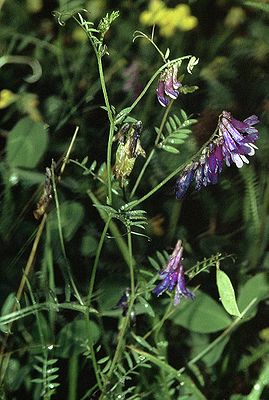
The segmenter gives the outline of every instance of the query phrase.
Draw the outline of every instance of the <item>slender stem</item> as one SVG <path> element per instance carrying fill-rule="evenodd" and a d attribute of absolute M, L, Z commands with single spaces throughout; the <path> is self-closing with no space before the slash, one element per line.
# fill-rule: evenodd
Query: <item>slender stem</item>
<path fill-rule="evenodd" d="M 110 205 L 112 204 L 112 167 L 111 163 L 112 159 L 112 153 L 113 137 L 115 128 L 114 123 L 113 121 L 112 123 L 110 123 L 109 135 L 107 147 L 107 196 L 108 196 L 107 200 L 107 204 Z"/>
<path fill-rule="evenodd" d="M 112 205 L 112 165 L 111 167 L 112 151 L 113 138 L 115 126 L 112 109 L 111 108 L 107 91 L 103 68 L 102 59 L 102 54 L 97 49 L 90 34 L 87 31 L 81 22 L 74 16 L 75 21 L 79 24 L 84 31 L 88 37 L 94 50 L 96 56 L 101 86 L 104 98 L 106 108 L 110 125 L 109 132 L 108 142 L 107 147 L 107 196 L 108 196 L 107 200 L 107 204 Z"/>
<path fill-rule="evenodd" d="M 185 385 L 187 388 L 192 394 L 196 400 L 206 400 L 205 396 L 204 396 L 194 383 L 190 377 L 185 374 L 186 375 L 183 375 L 177 370 L 166 362 L 161 359 L 160 358 L 145 351 L 137 348 L 129 344 L 128 348 L 129 348 L 133 351 L 142 356 L 147 360 L 148 360 L 161 369 L 165 371 L 176 379 L 181 385 Z"/>
<path fill-rule="evenodd" d="M 77 398 L 77 390 L 78 370 L 78 356 L 77 354 L 73 354 L 69 360 L 68 371 L 68 378 L 69 376 L 68 385 L 68 400 L 76 400 Z"/>
<path fill-rule="evenodd" d="M 215 135 L 218 128 L 217 128 L 212 135 L 208 141 L 202 146 L 196 154 L 191 157 L 188 161 L 181 165 L 173 171 L 156 186 L 142 197 L 140 199 L 132 201 L 121 208 L 125 210 L 125 211 L 130 210 L 137 206 L 139 204 L 140 204 L 153 195 L 162 187 L 169 181 L 177 175 L 189 164 L 194 160 L 198 158 L 198 156 L 202 153 L 205 148 L 212 140 Z"/>
<path fill-rule="evenodd" d="M 171 309 L 173 304 L 173 297 L 171 297 L 171 299 L 166 311 L 161 320 L 158 321 L 156 325 L 152 326 L 154 327 L 144 335 L 143 338 L 146 339 L 156 330 L 157 330 L 156 336 L 163 325 L 164 323 L 168 318 L 175 310 L 174 308 L 171 313 Z"/>
<path fill-rule="evenodd" d="M 101 400 L 105 397 L 105 391 L 106 387 L 109 382 L 114 371 L 116 365 L 120 357 L 122 351 L 125 334 L 128 327 L 135 298 L 135 289 L 134 272 L 133 263 L 132 244 L 131 231 L 132 230 L 128 229 L 128 241 L 129 261 L 128 261 L 130 272 L 130 283 L 131 289 L 130 298 L 128 306 L 128 311 L 126 316 L 123 322 L 119 335 L 118 342 L 115 353 L 105 381 L 103 388 L 103 392 L 100 399 Z"/>
<path fill-rule="evenodd" d="M 85 321 L 88 333 L 89 341 L 89 345 L 91 357 L 92 364 L 94 371 L 97 383 L 98 386 L 101 391 L 103 386 L 103 384 L 100 375 L 100 370 L 99 366 L 97 362 L 93 341 L 92 332 L 90 324 L 89 313 L 85 314 Z"/>
<path fill-rule="evenodd" d="M 57 191 L 55 179 L 54 169 L 53 164 L 51 169 L 52 173 L 52 183 L 53 189 L 56 208 L 58 227 L 59 238 L 60 240 L 60 244 L 62 252 L 65 262 L 66 271 L 68 276 L 68 278 L 76 296 L 81 305 L 83 305 L 83 302 L 74 281 L 69 263 L 66 252 L 65 247 L 63 235 L 62 225 L 61 220 L 61 216 L 59 203 Z"/>
<path fill-rule="evenodd" d="M 76 128 L 70 144 L 67 151 L 66 155 L 62 164 L 60 172 L 60 175 L 61 177 L 64 171 L 70 155 L 72 149 L 78 133 L 79 129 L 78 125 Z"/>
<path fill-rule="evenodd" d="M 130 200 L 134 196 L 138 186 L 152 158 L 155 153 L 155 147 L 157 146 L 163 130 L 167 117 L 169 113 L 174 100 L 172 100 L 169 104 L 167 108 L 165 110 L 160 126 L 159 130 L 154 143 L 155 146 L 151 151 L 145 163 L 142 168 L 138 177 L 132 190 L 130 196 Z"/>
<path fill-rule="evenodd" d="M 16 294 L 16 300 L 12 309 L 12 313 L 16 312 L 24 290 L 28 275 L 29 275 L 32 268 L 33 263 L 37 250 L 38 245 L 40 241 L 44 228 L 47 217 L 47 214 L 45 213 L 39 226 L 28 260 Z M 8 355 L 5 359 L 3 356 L 9 337 L 13 322 L 12 320 L 8 326 L 8 332 L 4 338 L 1 346 L 0 353 L 0 383 L 2 383 L 4 379 L 10 356 Z"/>
<path fill-rule="evenodd" d="M 127 236 L 128 238 L 128 242 L 129 260 L 130 280 L 131 292 L 131 298 L 134 299 L 135 297 L 135 288 L 134 269 L 133 261 L 132 248 L 132 241 L 131 228 L 128 228 Z"/>
<path fill-rule="evenodd" d="M 128 246 L 123 238 L 121 233 L 118 228 L 116 224 L 111 220 L 110 222 L 109 229 L 120 251 L 125 262 L 128 264 L 129 258 Z M 94 193 L 89 190 L 88 189 L 87 193 L 95 205 L 99 205 L 101 204 L 94 194 Z M 98 207 L 98 211 L 100 215 L 104 222 L 106 222 L 108 218 L 108 216 L 106 212 L 99 208 Z"/>
<path fill-rule="evenodd" d="M 130 195 L 130 201 L 133 198 L 139 185 L 142 178 L 155 152 L 155 148 L 153 148 L 150 153 L 140 172 L 133 188 Z"/>
<path fill-rule="evenodd" d="M 242 319 L 256 302 L 258 298 L 254 298 L 242 312 L 240 317 L 237 317 L 228 328 L 221 333 L 214 341 L 210 343 L 207 347 L 191 360 L 187 363 L 188 367 L 194 364 L 202 358 L 220 342 L 228 335 L 229 335 L 232 330 L 242 321 Z M 184 367 L 179 370 L 180 373 L 184 372 L 186 368 Z"/>
<path fill-rule="evenodd" d="M 96 174 L 90 169 L 89 169 L 84 165 L 77 161 L 72 159 L 70 159 L 69 162 L 74 164 L 78 166 L 84 170 L 88 174 L 92 175 L 93 177 L 99 181 L 104 185 L 107 186 L 107 184 L 101 177 Z M 116 194 L 117 195 L 120 193 L 112 187 L 112 192 Z"/>
<path fill-rule="evenodd" d="M 119 113 L 116 120 L 115 121 L 115 125 L 116 125 L 121 122 L 122 118 L 129 114 L 133 110 L 143 97 L 146 93 L 151 85 L 159 74 L 165 69 L 177 62 L 186 59 L 193 57 L 191 55 L 187 55 L 187 56 L 177 58 L 172 60 L 173 61 L 168 61 L 159 68 L 154 74 L 148 82 L 142 91 L 132 104 L 131 106 Z"/>
<path fill-rule="evenodd" d="M 167 119 L 169 113 L 171 109 L 174 102 L 174 100 L 171 100 L 169 104 L 165 110 L 160 126 L 158 133 L 155 140 L 155 146 L 157 146 L 159 141 L 164 128 L 165 123 Z"/>
<path fill-rule="evenodd" d="M 97 60 L 101 86 L 103 93 L 104 98 L 107 112 L 110 125 L 109 132 L 108 142 L 107 147 L 107 195 L 108 197 L 107 202 L 110 206 L 112 203 L 112 167 L 111 163 L 112 157 L 112 151 L 113 137 L 115 128 L 112 110 L 110 104 L 107 92 L 103 69 L 102 60 L 101 56 L 97 54 Z"/>
<path fill-rule="evenodd" d="M 87 298 L 87 303 L 90 308 L 91 303 L 93 290 L 95 281 L 96 273 L 99 262 L 100 256 L 104 242 L 109 226 L 111 220 L 109 216 L 106 222 L 97 247 L 94 263 L 91 274 L 89 286 Z"/>

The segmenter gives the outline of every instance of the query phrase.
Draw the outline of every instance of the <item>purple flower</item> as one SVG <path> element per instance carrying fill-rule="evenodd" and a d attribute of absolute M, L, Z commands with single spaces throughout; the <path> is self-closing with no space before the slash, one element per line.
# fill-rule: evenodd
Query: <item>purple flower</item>
<path fill-rule="evenodd" d="M 182 262 L 182 256 L 183 250 L 182 243 L 179 239 L 165 269 L 160 272 L 160 279 L 162 280 L 156 287 L 153 291 L 154 295 L 160 296 L 167 289 L 170 293 L 176 286 L 174 302 L 174 305 L 177 305 L 180 301 L 181 297 L 184 297 L 194 299 L 194 294 L 190 290 L 186 288 L 184 273 Z"/>
<path fill-rule="evenodd" d="M 253 115 L 242 122 L 235 119 L 229 112 L 223 111 L 219 123 L 219 131 L 223 138 L 223 155 L 227 166 L 230 166 L 233 161 L 239 169 L 242 167 L 244 163 L 250 163 L 246 156 L 250 156 L 254 155 L 257 148 L 254 144 L 258 138 L 258 133 L 257 129 L 252 126 L 259 122 L 257 116 Z"/>
<path fill-rule="evenodd" d="M 158 100 L 160 104 L 164 107 L 165 107 L 169 104 L 170 100 L 171 99 L 175 99 L 178 97 L 179 93 L 178 89 L 182 86 L 181 81 L 180 83 L 177 79 L 178 68 L 177 64 L 173 64 L 172 66 L 168 68 L 161 74 L 156 91 Z"/>
<path fill-rule="evenodd" d="M 256 147 L 255 143 L 259 137 L 258 130 L 252 126 L 259 122 L 258 117 L 253 115 L 241 122 L 232 117 L 231 113 L 223 111 L 219 118 L 217 133 L 213 138 L 210 144 L 204 148 L 198 160 L 194 161 L 185 168 L 176 183 L 175 190 L 177 199 L 182 199 L 188 189 L 192 180 L 195 179 L 195 189 L 199 190 L 204 186 L 211 184 L 216 184 L 218 181 L 218 177 L 222 170 L 223 160 L 228 167 L 234 162 L 238 168 L 242 167 L 244 163 L 249 163 L 247 156 L 251 156 L 255 154 Z"/>

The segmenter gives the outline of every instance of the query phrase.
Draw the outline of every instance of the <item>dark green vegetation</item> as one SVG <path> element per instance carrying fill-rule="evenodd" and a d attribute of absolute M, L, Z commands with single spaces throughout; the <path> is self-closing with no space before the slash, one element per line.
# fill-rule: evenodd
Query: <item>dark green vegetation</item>
<path fill-rule="evenodd" d="M 0 210 L 1 276 L 0 284 L 1 310 L 1 399 L 108 399 L 157 399 L 264 400 L 269 398 L 269 373 L 268 364 L 269 334 L 268 309 L 269 287 L 268 273 L 269 265 L 269 122 L 268 115 L 269 7 L 266 1 L 195 0 L 187 2 L 199 24 L 188 31 L 177 29 L 168 37 L 156 26 L 154 43 L 170 60 L 192 55 L 200 59 L 190 75 L 187 71 L 188 59 L 183 61 L 178 76 L 186 86 L 184 92 L 165 109 L 157 102 L 155 90 L 160 72 L 136 105 L 136 99 L 164 62 L 149 40 L 138 37 L 133 44 L 133 34 L 137 29 L 151 36 L 151 26 L 143 26 L 142 14 L 150 3 L 146 1 L 90 1 L 0 0 L 0 147 L 1 206 Z M 198 192 L 190 188 L 183 200 L 177 201 L 174 195 L 175 174 L 207 141 L 215 129 L 219 115 L 225 109 L 241 120 L 255 113 L 261 121 L 257 127 L 260 133 L 257 152 L 242 169 L 224 168 L 217 185 L 207 187 Z M 183 299 L 177 307 L 173 306 L 174 293 L 156 297 L 151 292 L 178 239 L 183 240 L 186 283 L 196 295 L 196 300 Z M 124 144 L 131 140 L 138 121 L 142 121 L 141 148 L 128 155 L 123 175 L 112 168 L 122 153 L 120 127 L 126 122 L 130 124 Z M 121 310 L 117 305 L 128 287 L 127 296 Z M 173 10 L 179 2 L 171 0 L 165 4 Z M 100 26 L 98 21 L 109 13 Z"/>

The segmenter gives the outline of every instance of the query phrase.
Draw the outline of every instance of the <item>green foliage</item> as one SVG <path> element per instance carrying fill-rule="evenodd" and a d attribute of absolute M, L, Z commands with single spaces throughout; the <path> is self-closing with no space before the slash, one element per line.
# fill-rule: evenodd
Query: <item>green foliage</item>
<path fill-rule="evenodd" d="M 24 118 L 15 125 L 8 135 L 6 160 L 9 166 L 12 167 L 35 168 L 40 161 L 47 148 L 48 142 L 48 136 L 44 124 L 32 121 L 30 118 Z"/>
<path fill-rule="evenodd" d="M 55 365 L 58 360 L 56 359 L 48 359 L 47 353 L 45 357 L 35 356 L 35 362 L 33 367 L 40 375 L 40 377 L 32 379 L 32 382 L 40 386 L 41 388 L 40 393 L 40 397 L 44 399 L 50 399 L 53 394 L 54 396 L 56 389 L 59 385 L 56 381 L 58 378 L 58 374 L 59 368 Z"/>
<path fill-rule="evenodd" d="M 218 303 L 206 294 L 200 291 L 197 294 L 195 301 L 191 302 L 184 302 L 180 308 L 174 314 L 171 318 L 175 324 L 182 326 L 187 329 L 199 333 L 207 333 L 216 332 L 224 329 L 230 325 L 231 320 L 226 313 Z"/>
<path fill-rule="evenodd" d="M 150 32 L 145 26 L 154 2 L 108 2 L 104 0 L 60 0 L 55 2 L 21 0 L 0 2 L 1 18 L 0 28 L 1 46 L 0 134 L 1 156 L 0 169 L 1 189 L 0 231 L 1 237 L 0 398 L 44 400 L 65 398 L 69 400 L 211 399 L 260 400 L 268 398 L 268 270 L 269 266 L 268 91 L 269 80 L 268 67 L 269 44 L 268 7 L 265 1 L 227 2 L 198 1 L 163 4 L 160 14 L 169 21 L 166 33 L 182 11 L 182 27 L 197 17 L 198 27 L 164 36 L 158 24 Z M 240 121 L 254 113 L 260 118 L 256 155 L 238 171 L 236 167 L 223 168 L 217 185 L 204 188 L 199 192 L 191 189 L 181 201 L 174 200 L 174 182 L 188 163 L 197 161 L 214 130 L 221 110 L 228 110 Z M 185 250 L 181 259 L 185 272 L 185 285 L 195 293 L 194 301 L 183 297 L 177 306 L 173 306 L 174 292 L 157 297 L 152 292 L 172 255 L 175 244 L 180 239 Z M 124 185 L 117 180 L 116 156 L 120 129 L 127 123 L 132 125 L 142 120 L 144 134 L 133 130 L 129 149 L 141 141 L 142 157 L 138 157 Z M 155 95 L 158 81 L 173 64 L 178 65 L 178 95 L 165 109 L 159 105 Z M 51 173 L 46 183 L 50 200 L 38 220 L 33 215 L 44 194 L 45 170 Z"/>
<path fill-rule="evenodd" d="M 217 285 L 221 301 L 226 311 L 231 315 L 239 317 L 241 316 L 240 312 L 239 312 L 235 296 L 234 289 L 230 280 L 227 274 L 223 271 L 218 268 L 216 270 L 216 277 Z"/>
<path fill-rule="evenodd" d="M 188 128 L 197 122 L 195 119 L 188 118 L 185 112 L 181 109 L 181 115 L 182 121 L 175 114 L 169 117 L 165 125 L 165 129 L 164 134 L 161 134 L 162 141 L 159 145 L 160 148 L 171 153 L 178 154 L 179 151 L 175 145 L 182 145 L 187 139 L 192 130 Z M 159 128 L 155 128 L 158 135 L 160 131 Z"/>
<path fill-rule="evenodd" d="M 89 344 L 90 340 L 94 343 L 96 343 L 100 336 L 100 330 L 96 324 L 92 321 L 89 322 L 90 326 L 89 327 L 91 333 L 90 337 L 87 330 L 87 322 L 83 319 L 75 319 L 75 320 L 67 324 L 63 327 L 59 333 L 57 341 L 57 345 L 60 350 L 58 355 L 64 358 L 68 358 L 72 355 L 77 355 L 83 353 Z"/>

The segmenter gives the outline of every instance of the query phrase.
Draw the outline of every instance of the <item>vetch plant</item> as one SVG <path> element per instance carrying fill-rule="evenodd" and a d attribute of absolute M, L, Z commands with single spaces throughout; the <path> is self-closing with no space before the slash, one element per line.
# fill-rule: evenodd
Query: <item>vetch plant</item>
<path fill-rule="evenodd" d="M 268 297 L 269 287 L 265 271 L 250 277 L 247 273 L 234 289 L 236 271 L 229 270 L 229 263 L 238 256 L 224 253 L 225 240 L 235 234 L 225 231 L 217 236 L 217 217 L 215 192 L 203 190 L 194 199 L 214 198 L 208 208 L 208 231 L 201 227 L 204 223 L 200 210 L 192 216 L 192 194 L 187 192 L 193 181 L 196 190 L 217 184 L 224 165 L 242 168 L 257 151 L 256 143 L 262 135 L 256 127 L 260 119 L 254 114 L 241 121 L 234 117 L 235 112 L 223 111 L 219 114 L 217 127 L 204 144 L 197 146 L 192 129 L 198 120 L 192 109 L 187 113 L 181 108 L 186 96 L 191 96 L 197 89 L 199 59 L 192 54 L 180 55 L 168 48 L 164 52 L 155 37 L 155 29 L 150 35 L 136 30 L 132 39 L 139 46 L 139 40 L 159 57 L 156 65 L 141 73 L 142 89 L 123 100 L 113 93 L 117 66 L 110 67 L 116 50 L 110 44 L 116 24 L 121 24 L 120 13 L 114 10 L 96 23 L 87 19 L 92 17 L 84 10 L 71 7 L 54 12 L 64 36 L 66 23 L 73 22 L 85 32 L 91 52 L 91 69 L 96 68 L 94 78 L 96 86 L 90 96 L 91 112 L 102 111 L 101 128 L 90 127 L 90 134 L 75 155 L 71 154 L 79 144 L 80 131 L 89 129 L 83 113 L 76 115 L 76 128 L 67 150 L 59 158 L 58 162 L 51 161 L 44 174 L 38 176 L 41 192 L 36 197 L 34 216 L 39 224 L 17 293 L 6 300 L 0 319 L 0 327 L 4 335 L 1 348 L 1 384 L 9 381 L 13 357 L 8 345 L 17 352 L 13 335 L 19 320 L 22 340 L 30 344 L 26 352 L 29 361 L 23 373 L 29 378 L 24 389 L 35 400 L 62 397 L 61 387 L 68 381 L 67 400 L 168 399 L 194 398 L 200 400 L 227 397 L 226 393 L 213 392 L 219 377 L 215 373 L 209 386 L 209 371 L 225 371 L 228 361 L 221 361 L 224 348 L 228 348 L 232 333 L 256 315 L 258 303 Z M 146 25 L 156 24 L 162 36 L 171 37 L 178 28 L 182 31 L 193 30 L 198 22 L 185 3 L 169 9 L 162 1 L 150 1 L 148 10 L 141 14 L 140 19 Z M 45 127 L 39 122 L 26 119 L 19 127 L 15 126 L 7 135 L 7 155 L 3 168 L 10 168 L 9 185 L 22 174 L 27 174 L 32 165 L 24 163 L 19 144 L 24 145 L 24 136 L 33 129 L 32 142 L 38 134 L 45 144 Z M 257 237 L 261 237 L 266 248 L 262 219 L 266 220 L 266 200 L 260 212 L 251 180 L 253 175 L 242 176 L 247 188 L 251 207 L 248 218 L 255 217 Z M 72 80 L 67 80 L 71 70 L 75 77 L 80 71 L 60 64 L 60 72 L 66 79 L 64 90 L 72 86 Z M 147 219 L 156 220 L 165 224 L 156 236 Z M 219 190 L 234 187 L 234 179 L 222 178 Z M 68 379 L 60 377 L 65 362 L 68 366 Z M 77 107 L 70 101 L 66 121 Z M 256 360 L 248 355 L 243 360 L 251 366 Z M 263 367 L 258 382 L 267 377 L 267 369 Z M 191 228 L 185 229 L 184 221 L 192 217 Z M 173 22 L 170 29 L 164 23 L 167 17 Z M 88 142 L 89 155 L 81 153 Z M 80 78 L 78 88 L 84 87 L 84 80 Z M 264 200 L 268 199 L 268 189 L 264 189 Z M 211 270 L 216 270 L 216 282 L 212 277 Z M 261 346 L 260 354 L 265 354 L 266 346 Z M 7 98 L 5 108 L 13 103 Z M 36 155 L 37 164 L 43 153 Z M 31 279 L 34 268 L 39 270 Z M 165 187 L 165 196 L 160 190 Z M 175 191 L 176 197 L 168 194 Z M 42 255 L 39 266 L 39 251 Z M 146 75 L 150 78 L 143 82 Z"/>

